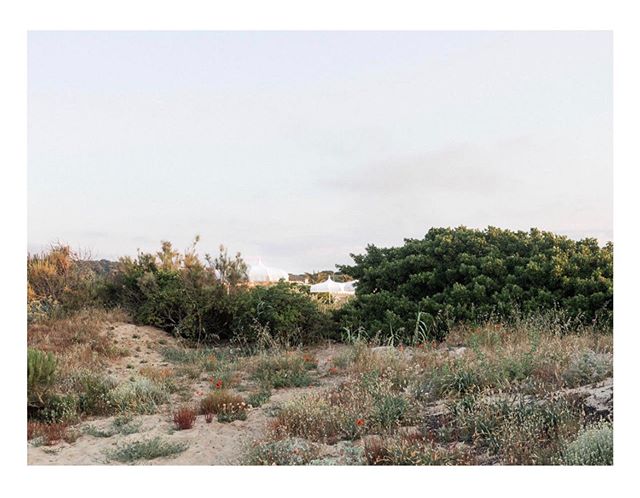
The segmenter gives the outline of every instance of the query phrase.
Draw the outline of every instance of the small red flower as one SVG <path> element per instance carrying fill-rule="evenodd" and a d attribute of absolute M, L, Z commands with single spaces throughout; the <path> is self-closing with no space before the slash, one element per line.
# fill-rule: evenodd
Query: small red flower
<path fill-rule="evenodd" d="M 222 379 L 219 379 L 215 384 L 215 388 L 217 389 L 221 389 L 223 385 L 223 383 Z"/>
<path fill-rule="evenodd" d="M 338 372 L 338 369 L 334 367 L 330 367 L 328 371 L 330 374 L 334 374 Z"/>
<path fill-rule="evenodd" d="M 365 424 L 365 420 L 362 418 L 358 418 L 356 421 L 356 425 L 359 426 L 363 426 Z"/>

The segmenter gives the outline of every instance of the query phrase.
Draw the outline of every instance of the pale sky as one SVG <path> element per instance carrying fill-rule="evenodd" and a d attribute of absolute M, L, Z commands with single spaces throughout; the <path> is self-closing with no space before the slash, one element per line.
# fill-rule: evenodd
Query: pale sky
<path fill-rule="evenodd" d="M 186 248 L 196 233 L 201 235 L 200 252 L 216 252 L 220 242 L 243 254 L 251 264 L 260 256 L 264 263 L 296 272 L 334 268 L 334 264 L 350 262 L 349 252 L 362 252 L 366 244 L 401 245 L 404 237 L 421 238 L 431 226 L 499 227 L 526 230 L 533 226 L 577 238 L 596 237 L 601 241 L 612 240 L 613 206 L 612 97 L 612 35 L 608 32 L 165 32 L 30 32 L 29 37 L 28 249 L 35 252 L 58 240 L 108 259 L 158 249 L 162 240 L 170 240 L 180 249 Z"/>

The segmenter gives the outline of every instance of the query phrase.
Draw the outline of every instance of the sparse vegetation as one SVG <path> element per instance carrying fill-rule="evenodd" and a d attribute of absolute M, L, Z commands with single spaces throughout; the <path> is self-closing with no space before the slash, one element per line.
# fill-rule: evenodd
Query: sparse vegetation
<path fill-rule="evenodd" d="M 157 458 L 173 456 L 186 450 L 188 446 L 186 443 L 176 443 L 168 442 L 158 437 L 152 439 L 132 442 L 121 446 L 114 450 L 107 453 L 107 458 L 113 460 L 124 463 L 132 463 L 141 460 L 152 460 Z"/>
<path fill-rule="evenodd" d="M 252 370 L 252 378 L 262 386 L 266 388 L 301 387 L 310 385 L 313 380 L 309 370 L 313 370 L 318 366 L 312 357 L 308 357 L 298 352 L 290 352 L 271 354 L 261 354 L 256 357 Z"/>
<path fill-rule="evenodd" d="M 288 438 L 279 440 L 257 443 L 250 447 L 246 453 L 244 458 L 243 463 L 247 465 L 304 465 L 309 463 L 320 454 L 318 446 L 303 439 L 297 438 Z"/>
<path fill-rule="evenodd" d="M 607 300 L 599 295 L 588 302 L 571 298 L 608 290 L 609 249 L 596 250 L 589 241 L 578 245 L 537 232 L 526 235 L 487 231 L 481 234 L 460 229 L 430 233 L 425 241 L 408 241 L 405 248 L 386 250 L 371 248 L 356 264 L 361 283 L 356 301 L 328 306 L 293 284 L 245 287 L 240 256 L 198 259 L 194 248 L 181 255 L 166 243 L 159 253 L 121 261 L 104 282 L 63 251 L 30 259 L 28 350 L 28 437 L 31 449 L 41 446 L 56 452 L 79 437 L 99 438 L 116 447 L 107 458 L 126 463 L 174 455 L 186 450 L 186 443 L 172 443 L 160 438 L 142 415 L 150 415 L 164 434 L 183 429 L 181 440 L 206 431 L 236 430 L 262 423 L 265 437 L 245 447 L 241 463 L 261 465 L 396 465 L 537 464 L 606 465 L 612 464 L 612 405 L 587 406 L 590 393 L 599 388 L 597 399 L 606 399 L 611 387 L 613 345 Z M 532 252 L 520 262 L 529 268 L 516 278 L 532 280 L 522 294 L 500 272 L 519 259 L 501 245 L 507 240 Z M 120 308 L 100 309 L 101 304 L 124 306 L 135 321 L 163 328 L 170 336 L 152 328 L 121 324 L 130 319 Z M 331 314 L 344 323 L 343 346 L 325 345 L 321 341 L 341 336 Z M 467 279 L 442 271 L 446 259 L 460 272 L 479 270 Z M 563 285 L 542 281 L 541 269 L 559 272 Z M 484 282 L 492 271 L 500 273 L 494 280 L 510 288 L 508 295 Z M 196 424 L 198 414 L 208 423 L 247 420 L 234 426 Z M 142 429 L 143 419 L 150 439 L 124 442 Z M 480 285 L 485 285 L 485 293 L 477 301 L 466 296 Z M 571 264 L 547 258 L 554 246 Z M 570 265 L 590 264 L 593 271 L 582 274 Z M 417 301 L 418 291 L 432 288 L 439 291 Z M 485 255 L 484 241 L 501 247 Z M 115 416 L 111 423 L 85 418 Z M 392 292 L 386 278 L 398 276 Z M 517 295 L 511 312 L 504 304 Z M 467 257 L 456 253 L 470 245 Z M 369 289 L 374 283 L 382 285 L 376 293 Z M 453 287 L 437 287 L 454 279 Z M 580 283 L 582 291 L 567 291 Z M 535 258 L 534 247 L 545 257 Z"/>

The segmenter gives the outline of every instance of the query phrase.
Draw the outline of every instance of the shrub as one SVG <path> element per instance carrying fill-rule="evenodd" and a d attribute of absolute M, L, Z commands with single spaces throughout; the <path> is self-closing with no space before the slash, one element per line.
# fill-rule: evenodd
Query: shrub
<path fill-rule="evenodd" d="M 107 415 L 112 414 L 117 405 L 113 403 L 113 393 L 117 386 L 115 381 L 111 378 L 92 372 L 81 371 L 72 376 L 72 387 L 74 392 L 77 393 L 78 399 L 77 407 L 79 412 L 84 415 L 94 416 L 97 415 Z"/>
<path fill-rule="evenodd" d="M 140 253 L 136 259 L 122 258 L 119 263 L 118 269 L 110 278 L 104 288 L 104 298 L 110 305 L 120 305 L 131 312 L 135 321 L 161 328 L 177 336 L 201 342 L 209 342 L 219 338 L 226 339 L 231 338 L 231 321 L 233 317 L 230 301 L 229 282 L 223 282 L 216 274 L 215 262 L 211 261 L 206 265 L 199 259 L 195 251 L 195 244 L 183 255 L 174 250 L 169 242 L 163 242 L 161 251 L 156 254 Z"/>
<path fill-rule="evenodd" d="M 186 450 L 188 446 L 185 442 L 173 443 L 162 440 L 159 436 L 152 439 L 143 441 L 137 441 L 123 445 L 112 451 L 107 451 L 107 458 L 125 463 L 129 463 L 141 460 L 150 460 L 162 457 L 173 456 Z"/>
<path fill-rule="evenodd" d="M 33 406 L 40 407 L 45 405 L 45 400 L 54 382 L 57 363 L 56 357 L 51 353 L 46 353 L 36 349 L 28 348 L 27 363 L 27 379 L 28 405 Z"/>
<path fill-rule="evenodd" d="M 184 430 L 192 428 L 196 420 L 197 416 L 197 412 L 192 407 L 188 406 L 182 406 L 173 412 L 173 421 L 175 426 L 177 430 Z"/>
<path fill-rule="evenodd" d="M 58 244 L 51 247 L 50 251 L 39 254 L 28 254 L 27 261 L 28 303 L 32 303 L 36 306 L 29 306 L 31 321 L 49 318 L 56 315 L 58 311 L 65 312 L 77 310 L 95 303 L 96 297 L 95 291 L 97 278 L 96 274 L 81 258 L 79 254 L 73 252 L 69 246 Z"/>
<path fill-rule="evenodd" d="M 252 407 L 259 407 L 270 399 L 271 395 L 271 390 L 267 388 L 263 388 L 259 390 L 251 393 L 250 393 L 247 399 L 247 403 Z"/>
<path fill-rule="evenodd" d="M 167 401 L 168 397 L 167 393 L 161 386 L 146 378 L 142 377 L 138 377 L 117 386 L 109 392 L 110 401 L 118 412 L 128 412 L 144 414 L 154 413 L 161 404 Z"/>
<path fill-rule="evenodd" d="M 237 420 L 246 420 L 247 416 L 247 404 L 243 401 L 229 404 L 224 404 L 217 414 L 217 418 L 218 422 L 226 423 L 231 422 Z"/>
<path fill-rule="evenodd" d="M 200 401 L 200 412 L 205 415 L 210 414 L 216 414 L 219 422 L 230 422 L 236 420 L 245 420 L 247 416 L 247 404 L 243 398 L 230 392 L 225 389 L 221 389 L 212 392 Z"/>
<path fill-rule="evenodd" d="M 319 455 L 319 447 L 301 438 L 288 438 L 279 440 L 271 441 L 258 442 L 249 447 L 244 456 L 243 463 L 247 465 L 306 465 Z"/>
<path fill-rule="evenodd" d="M 275 433 L 282 436 L 295 436 L 330 443 L 343 439 L 354 440 L 366 433 L 376 432 L 381 433 L 394 433 L 401 425 L 409 425 L 417 422 L 416 406 L 403 394 L 397 393 L 388 379 L 362 376 L 355 381 L 348 382 L 334 389 L 316 394 L 303 395 L 284 405 L 276 416 L 273 426 Z"/>
<path fill-rule="evenodd" d="M 611 423 L 603 423 L 598 425 L 584 429 L 579 433 L 575 440 L 568 444 L 563 454 L 562 463 L 566 465 L 613 465 L 613 428 Z"/>
<path fill-rule="evenodd" d="M 200 413 L 203 414 L 211 413 L 216 414 L 220 413 L 225 405 L 241 405 L 245 400 L 240 396 L 232 393 L 224 388 L 220 390 L 217 390 L 210 393 L 201 400 L 200 405 Z"/>
<path fill-rule="evenodd" d="M 65 442 L 74 443 L 78 436 L 74 431 L 69 431 L 67 423 L 51 423 L 33 422 L 33 421 L 28 424 L 28 439 L 33 441 L 34 445 L 44 444 L 46 446 L 52 446 L 64 440 Z"/>
<path fill-rule="evenodd" d="M 312 380 L 308 370 L 316 368 L 315 360 L 311 361 L 299 353 L 288 352 L 281 354 L 265 354 L 261 355 L 256 359 L 251 373 L 252 379 L 257 381 L 266 388 L 298 387 L 302 387 L 310 385 Z"/>
<path fill-rule="evenodd" d="M 78 407 L 78 397 L 74 394 L 52 394 L 47 399 L 44 407 L 31 414 L 35 418 L 48 423 L 72 423 L 77 421 L 81 413 Z"/>
<path fill-rule="evenodd" d="M 377 437 L 368 438 L 365 444 L 364 454 L 369 465 L 458 465 L 468 463 L 469 457 L 467 453 L 457 448 L 440 446 L 422 437 L 414 437 L 399 436 L 383 438 Z"/>
<path fill-rule="evenodd" d="M 562 309 L 570 317 L 582 323 L 596 323 L 607 329 L 611 329 L 613 312 L 613 244 L 600 247 L 595 239 L 575 240 L 534 229 L 528 232 L 516 232 L 490 227 L 485 230 L 460 228 L 431 228 L 423 239 L 407 239 L 402 247 L 382 248 L 369 245 L 364 255 L 352 255 L 355 264 L 339 266 L 340 270 L 359 280 L 355 299 L 348 302 L 336 315 L 342 326 L 354 329 L 361 327 L 371 335 L 379 332 L 383 337 L 399 339 L 406 343 L 415 342 L 416 337 L 423 339 L 443 339 L 454 322 L 482 322 L 495 315 L 509 320 L 515 315 L 525 316 L 545 310 Z"/>
<path fill-rule="evenodd" d="M 450 405 L 452 419 L 442 425 L 436 431 L 441 439 L 454 434 L 463 441 L 476 444 L 479 448 L 485 448 L 492 454 L 498 455 L 504 464 L 528 465 L 553 463 L 560 451 L 564 440 L 579 431 L 581 419 L 581 412 L 580 408 L 564 398 L 538 400 L 519 395 L 509 398 L 499 398 L 495 400 L 481 400 L 476 396 L 468 396 Z"/>
<path fill-rule="evenodd" d="M 597 382 L 612 375 L 612 363 L 611 359 L 608 355 L 600 354 L 587 350 L 574 357 L 566 370 L 562 374 L 564 380 L 570 386 L 577 386 Z"/>
<path fill-rule="evenodd" d="M 331 328 L 330 315 L 322 310 L 317 300 L 311 296 L 306 288 L 284 282 L 280 282 L 274 285 L 254 287 L 235 295 L 235 307 L 233 325 L 233 340 L 244 346 L 270 347 L 274 345 L 286 346 L 313 343 L 326 336 Z"/>

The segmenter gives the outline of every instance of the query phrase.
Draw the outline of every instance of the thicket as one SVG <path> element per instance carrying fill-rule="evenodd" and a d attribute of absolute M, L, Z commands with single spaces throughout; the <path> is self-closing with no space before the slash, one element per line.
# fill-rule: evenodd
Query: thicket
<path fill-rule="evenodd" d="M 602 327 L 611 327 L 613 318 L 613 245 L 609 242 L 602 248 L 595 239 L 574 240 L 532 228 L 529 232 L 505 230 L 491 227 L 482 230 L 459 228 L 433 228 L 421 239 L 406 239 L 402 247 L 379 248 L 369 244 L 364 254 L 351 254 L 355 264 L 339 266 L 340 271 L 358 279 L 356 298 L 345 305 L 337 314 L 341 325 L 351 331 L 358 329 L 369 335 L 378 334 L 408 341 L 415 337 L 442 339 L 454 322 L 483 322 L 490 319 L 506 321 L 547 311 L 560 311 L 575 324 L 596 324 Z"/>
<path fill-rule="evenodd" d="M 208 254 L 203 262 L 196 253 L 195 244 L 183 254 L 175 251 L 169 242 L 163 242 L 161 250 L 157 254 L 141 253 L 135 258 L 123 258 L 115 272 L 108 276 L 100 294 L 108 305 L 119 305 L 129 311 L 136 322 L 156 326 L 180 337 L 201 343 L 209 343 L 221 340 L 232 340 L 244 346 L 315 342 L 330 328 L 330 316 L 304 287 L 284 282 L 268 286 L 247 286 L 247 267 L 238 252 L 232 259 L 222 246 L 219 256 L 212 259 Z"/>
<path fill-rule="evenodd" d="M 28 318 L 30 322 L 42 317 L 60 316 L 97 303 L 98 280 L 95 273 L 89 266 L 81 264 L 82 258 L 87 257 L 72 251 L 68 245 L 55 244 L 46 252 L 39 254 L 28 254 L 27 259 L 27 290 Z"/>

